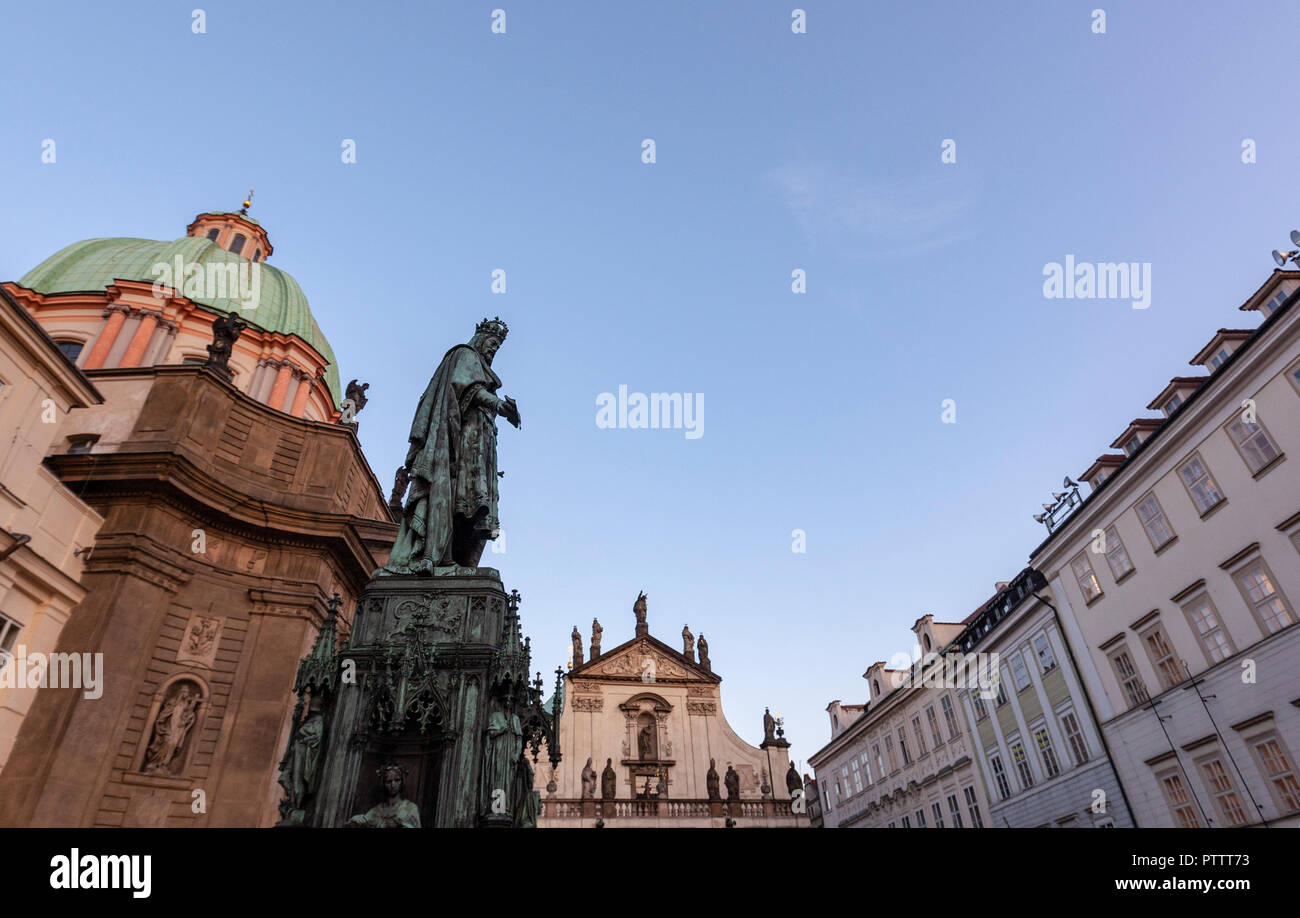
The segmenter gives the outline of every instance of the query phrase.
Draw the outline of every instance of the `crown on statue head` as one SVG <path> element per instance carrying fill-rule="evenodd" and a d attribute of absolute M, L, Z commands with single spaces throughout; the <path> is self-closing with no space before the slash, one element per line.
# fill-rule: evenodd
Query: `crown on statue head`
<path fill-rule="evenodd" d="M 503 342 L 508 334 L 508 327 L 505 322 L 498 317 L 496 317 L 490 320 L 486 318 L 480 322 L 476 328 L 476 334 L 486 334 L 494 336 Z"/>

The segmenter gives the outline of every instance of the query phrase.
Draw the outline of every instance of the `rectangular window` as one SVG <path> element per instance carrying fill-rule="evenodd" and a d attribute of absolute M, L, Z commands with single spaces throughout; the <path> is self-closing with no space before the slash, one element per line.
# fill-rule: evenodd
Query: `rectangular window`
<path fill-rule="evenodd" d="M 902 828 L 907 829 L 912 827 L 908 816 L 905 815 L 901 817 L 901 822 Z"/>
<path fill-rule="evenodd" d="M 1173 815 L 1176 826 L 1182 828 L 1200 828 L 1200 821 L 1187 789 L 1180 774 L 1175 771 L 1160 776 L 1159 779 L 1165 799 Z"/>
<path fill-rule="evenodd" d="M 1038 658 L 1041 671 L 1045 674 L 1055 668 L 1056 664 L 1055 658 L 1050 646 L 1050 642 L 1046 634 L 1039 633 L 1033 640 L 1033 645 Z"/>
<path fill-rule="evenodd" d="M 1076 765 L 1082 765 L 1089 760 L 1089 755 L 1086 740 L 1082 733 L 1079 723 L 1073 711 L 1066 711 L 1059 719 L 1063 731 L 1066 736 Z"/>
<path fill-rule="evenodd" d="M 1090 603 L 1102 595 L 1102 590 L 1092 568 L 1085 555 L 1081 554 L 1071 561 L 1071 568 L 1086 602 Z"/>
<path fill-rule="evenodd" d="M 925 814 L 923 809 L 917 809 L 914 814 L 916 822 L 916 826 L 919 828 L 927 828 L 926 823 Z"/>
<path fill-rule="evenodd" d="M 896 760 L 892 737 L 886 734 L 885 739 L 885 746 L 890 768 L 890 774 L 898 769 L 897 760 Z"/>
<path fill-rule="evenodd" d="M 948 732 L 949 739 L 955 739 L 961 732 L 956 717 L 952 701 L 950 696 L 945 694 L 941 699 L 941 707 L 943 711 Z"/>
<path fill-rule="evenodd" d="M 1000 679 L 998 679 L 997 692 L 995 701 L 997 707 L 1001 707 L 1008 703 L 1008 697 L 1005 691 L 1005 683 Z"/>
<path fill-rule="evenodd" d="M 1017 651 L 1010 655 L 1010 667 L 1012 671 L 1014 681 L 1018 692 L 1027 689 L 1030 685 L 1031 680 L 1026 666 L 1022 654 Z"/>
<path fill-rule="evenodd" d="M 1123 450 L 1127 456 L 1131 456 L 1135 454 L 1141 442 L 1137 435 L 1132 435 L 1123 445 Z"/>
<path fill-rule="evenodd" d="M 905 766 L 910 765 L 912 760 L 906 744 L 906 739 L 904 727 L 898 726 L 898 735 L 899 747 L 903 760 Z"/>
<path fill-rule="evenodd" d="M 874 781 L 870 767 L 868 756 L 866 750 L 860 753 L 859 758 L 866 785 L 870 786 Z"/>
<path fill-rule="evenodd" d="M 1220 348 L 1218 352 L 1209 360 L 1209 367 L 1212 371 L 1217 369 L 1222 366 L 1224 362 L 1228 359 L 1229 353 L 1225 348 Z"/>
<path fill-rule="evenodd" d="M 1011 790 L 1005 769 L 998 755 L 994 754 L 990 758 L 991 769 L 994 777 L 1000 799 L 1005 800 L 1011 796 Z"/>
<path fill-rule="evenodd" d="M 1252 747 L 1280 810 L 1284 814 L 1300 810 L 1300 784 L 1297 780 L 1294 764 L 1276 736 L 1268 736 L 1252 741 Z"/>
<path fill-rule="evenodd" d="M 980 828 L 984 827 L 978 804 L 974 785 L 964 788 L 964 794 L 973 827 Z"/>
<path fill-rule="evenodd" d="M 1104 530 L 1105 542 L 1105 555 L 1113 576 L 1117 582 L 1133 571 L 1134 567 L 1115 526 L 1113 525 Z"/>
<path fill-rule="evenodd" d="M 841 778 L 843 783 L 843 787 L 845 792 L 845 796 L 853 796 L 853 787 L 850 781 L 848 764 L 841 766 Z M 841 799 L 844 799 L 842 795 Z"/>
<path fill-rule="evenodd" d="M 892 821 L 888 823 L 887 827 L 891 829 L 897 828 L 896 827 L 896 822 Z"/>
<path fill-rule="evenodd" d="M 1026 789 L 1033 786 L 1034 782 L 1032 771 L 1028 763 L 1027 755 L 1021 742 L 1015 741 L 1011 746 L 1013 759 L 1022 788 Z"/>
<path fill-rule="evenodd" d="M 1206 786 L 1209 791 L 1218 812 L 1225 825 L 1232 826 L 1245 825 L 1249 820 L 1230 776 L 1221 758 L 1214 757 L 1199 763 Z"/>
<path fill-rule="evenodd" d="M 954 827 L 959 829 L 963 827 L 959 805 L 955 795 L 948 795 L 946 799 L 948 803 L 950 816 Z"/>
<path fill-rule="evenodd" d="M 1235 653 L 1235 647 L 1230 636 L 1220 620 L 1216 609 L 1207 594 L 1201 594 L 1182 606 L 1191 626 L 1199 641 L 1210 663 L 1216 663 L 1225 659 Z"/>
<path fill-rule="evenodd" d="M 878 780 L 883 779 L 886 773 L 883 759 L 881 753 L 880 745 L 878 743 L 873 745 L 873 756 L 875 760 L 878 777 Z"/>
<path fill-rule="evenodd" d="M 1113 668 L 1130 707 L 1134 707 L 1148 701 L 1148 696 L 1146 690 L 1125 647 L 1122 646 L 1109 655 Z"/>
<path fill-rule="evenodd" d="M 1257 473 L 1278 458 L 1279 451 L 1267 432 L 1257 420 L 1253 422 L 1238 417 L 1227 425 L 1227 432 L 1252 474 Z"/>
<path fill-rule="evenodd" d="M 1262 560 L 1257 559 L 1241 570 L 1235 576 L 1236 581 L 1254 611 L 1257 620 L 1266 635 L 1274 633 L 1292 624 L 1295 620 L 1288 605 L 1276 588 L 1274 581 Z"/>
<path fill-rule="evenodd" d="M 1149 494 L 1137 503 L 1135 510 L 1154 549 L 1158 550 L 1173 540 L 1174 534 L 1168 523 L 1161 507 L 1154 494 Z"/>
<path fill-rule="evenodd" d="M 0 668 L 3 668 L 8 661 L 22 627 L 17 621 L 0 613 Z"/>
<path fill-rule="evenodd" d="M 1045 726 L 1035 730 L 1034 737 L 1039 750 L 1041 763 L 1044 769 L 1045 774 L 1048 779 L 1055 777 L 1060 773 L 1060 765 L 1054 750 L 1049 732 Z"/>
<path fill-rule="evenodd" d="M 920 716 L 919 715 L 912 717 L 912 723 L 914 736 L 917 746 L 919 756 L 923 756 L 927 755 L 927 749 L 924 740 Z"/>
<path fill-rule="evenodd" d="M 1176 392 L 1163 406 L 1163 410 L 1167 417 L 1172 415 L 1175 410 L 1182 404 L 1182 396 Z"/>
<path fill-rule="evenodd" d="M 858 760 L 854 758 L 851 763 L 854 794 L 860 793 L 862 790 L 861 772 Z"/>
<path fill-rule="evenodd" d="M 1224 500 L 1221 493 L 1206 467 L 1198 455 L 1194 455 L 1179 468 L 1179 476 L 1201 515 L 1205 514 Z"/>
<path fill-rule="evenodd" d="M 944 743 L 935 710 L 933 705 L 926 707 L 926 715 L 928 724 L 931 734 L 933 744 L 936 748 Z"/>
<path fill-rule="evenodd" d="M 1158 674 L 1165 689 L 1172 688 L 1183 681 L 1182 667 L 1173 650 L 1161 624 L 1158 622 L 1141 633 L 1140 637 L 1149 659 Z"/>

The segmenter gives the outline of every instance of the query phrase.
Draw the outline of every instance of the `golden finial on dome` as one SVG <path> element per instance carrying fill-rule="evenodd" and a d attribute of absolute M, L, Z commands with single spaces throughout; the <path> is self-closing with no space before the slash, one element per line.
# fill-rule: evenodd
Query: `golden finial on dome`
<path fill-rule="evenodd" d="M 242 202 L 242 206 L 239 213 L 246 216 L 248 208 L 251 206 L 252 199 L 254 195 L 254 192 L 251 188 L 246 199 Z"/>

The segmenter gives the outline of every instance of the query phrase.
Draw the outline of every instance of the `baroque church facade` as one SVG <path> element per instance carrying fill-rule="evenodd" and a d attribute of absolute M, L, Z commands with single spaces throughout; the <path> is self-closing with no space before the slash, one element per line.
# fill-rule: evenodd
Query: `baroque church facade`
<path fill-rule="evenodd" d="M 792 765 L 780 724 L 767 712 L 764 716 L 764 738 L 758 747 L 743 741 L 723 715 L 720 691 L 721 677 L 714 671 L 703 633 L 698 640 L 684 627 L 679 650 L 650 635 L 644 594 L 635 603 L 636 626 L 632 638 L 606 651 L 601 644 L 603 628 L 594 619 L 589 654 L 584 654 L 581 635 L 573 629 L 574 659 L 564 680 L 559 735 L 563 760 L 554 769 L 543 762 L 536 770 L 534 787 L 541 799 L 540 827 L 806 827 L 808 823 L 801 779 Z"/>
<path fill-rule="evenodd" d="M 359 592 L 372 571 L 385 563 L 397 529 L 385 494 L 362 453 L 344 401 L 334 356 L 294 278 L 265 263 L 273 245 L 245 204 L 240 213 L 200 213 L 179 240 L 93 239 L 72 244 L 3 288 L 6 307 L 15 314 L 0 375 L 25 364 L 8 356 L 22 348 L 48 365 L 40 377 L 57 406 L 49 423 L 36 422 L 43 401 L 19 385 L 0 386 L 0 414 L 27 432 L 22 459 L 32 468 L 4 480 L 32 484 L 26 491 L 6 490 L 13 504 L 0 551 L 19 541 L 18 526 L 34 532 L 11 553 L 0 584 L 6 649 L 103 656 L 101 694 L 27 684 L 0 689 L 1 736 L 7 752 L 0 775 L 0 826 L 270 826 L 280 817 L 277 766 L 292 728 L 294 675 L 337 595 L 340 639 L 347 635 Z M 7 572 L 18 563 L 49 581 L 48 590 Z"/>

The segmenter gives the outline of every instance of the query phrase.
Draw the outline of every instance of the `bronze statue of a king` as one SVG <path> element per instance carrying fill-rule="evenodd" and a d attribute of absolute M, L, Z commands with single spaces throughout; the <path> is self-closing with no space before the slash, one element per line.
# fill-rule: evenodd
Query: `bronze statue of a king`
<path fill-rule="evenodd" d="M 508 326 L 499 318 L 481 321 L 469 343 L 455 346 L 445 354 L 421 398 L 411 428 L 405 466 L 410 488 L 404 507 L 401 525 L 387 565 L 377 575 L 432 574 L 435 567 L 477 567 L 486 542 L 499 533 L 495 417 L 501 416 L 518 429 L 522 421 L 513 398 L 496 396 L 502 382 L 492 368 L 493 358 L 508 334 Z"/>

